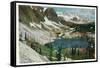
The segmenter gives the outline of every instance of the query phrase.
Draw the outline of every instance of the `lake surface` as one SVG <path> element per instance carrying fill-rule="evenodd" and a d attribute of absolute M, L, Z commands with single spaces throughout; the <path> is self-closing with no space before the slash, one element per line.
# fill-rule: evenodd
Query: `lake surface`
<path fill-rule="evenodd" d="M 53 42 L 47 43 L 51 45 L 48 46 L 52 46 L 54 48 L 86 48 L 90 45 L 89 44 L 86 39 L 81 38 L 77 38 L 67 39 L 62 38 L 58 39 L 55 39 Z"/>

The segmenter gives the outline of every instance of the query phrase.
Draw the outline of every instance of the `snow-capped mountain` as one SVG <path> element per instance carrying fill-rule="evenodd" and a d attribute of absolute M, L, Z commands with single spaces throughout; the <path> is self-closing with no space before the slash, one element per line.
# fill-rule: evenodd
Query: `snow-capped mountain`
<path fill-rule="evenodd" d="M 72 22 L 76 24 L 87 24 L 93 21 L 94 20 L 90 20 L 81 18 L 81 16 L 77 14 L 72 14 L 68 13 L 70 14 L 66 13 L 58 13 L 58 16 L 61 17 L 66 21 L 68 21 Z"/>
<path fill-rule="evenodd" d="M 42 29 L 50 30 L 55 29 L 60 29 L 58 30 L 62 29 L 59 27 L 65 26 L 63 24 L 54 22 L 55 21 L 48 20 L 47 17 L 44 17 L 45 22 L 44 20 L 44 22 L 40 22 L 39 24 L 33 22 L 33 24 L 31 21 L 30 26 L 34 28 L 35 29 L 39 29 L 37 28 Z"/>
<path fill-rule="evenodd" d="M 78 15 L 77 14 L 73 14 L 57 13 L 56 10 L 55 12 L 53 8 L 45 8 L 37 6 L 32 7 L 26 6 L 20 6 L 19 11 L 20 11 L 19 14 L 19 21 L 21 22 L 20 25 L 20 34 L 22 34 L 24 38 L 26 32 L 27 34 L 28 35 L 37 42 L 41 43 L 39 44 L 44 44 L 49 42 L 56 38 L 59 34 L 60 37 L 60 34 L 65 34 L 66 37 L 70 36 L 73 37 L 75 36 L 73 33 L 73 36 L 69 33 L 71 33 L 77 31 L 78 31 L 80 36 L 81 33 L 79 32 L 85 32 L 85 33 L 89 31 L 89 32 L 93 32 L 95 29 L 95 25 L 94 21 L 87 20 L 83 19 Z"/>

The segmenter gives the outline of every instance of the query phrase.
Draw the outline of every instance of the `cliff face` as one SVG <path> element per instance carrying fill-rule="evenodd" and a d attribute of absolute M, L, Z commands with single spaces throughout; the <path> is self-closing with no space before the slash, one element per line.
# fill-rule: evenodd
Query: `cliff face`
<path fill-rule="evenodd" d="M 53 21 L 58 22 L 58 17 L 56 13 L 53 8 L 48 8 L 44 11 L 43 12 L 44 8 L 39 6 L 34 6 L 30 7 L 30 6 L 21 5 L 20 7 L 19 5 L 19 20 L 22 22 L 28 23 L 29 22 L 34 22 L 38 23 L 43 22 L 45 21 L 44 17 L 46 16 L 48 19 L 49 20 Z"/>
<path fill-rule="evenodd" d="M 27 23 L 27 24 L 31 22 L 41 23 L 40 22 L 40 21 L 44 21 L 44 17 L 43 8 L 41 7 L 36 6 L 34 7 L 27 6 L 23 5 L 25 6 L 22 5 L 20 6 L 19 7 L 19 21 L 22 22 Z"/>
<path fill-rule="evenodd" d="M 56 22 L 59 22 L 58 17 L 56 13 L 53 8 L 47 8 L 44 13 L 45 13 L 45 15 L 48 19 L 49 20 Z"/>
<path fill-rule="evenodd" d="M 20 7 L 19 5 L 19 20 L 22 22 L 26 22 L 24 23 L 30 22 L 34 22 L 38 23 L 42 21 L 42 22 L 46 21 L 44 19 L 45 16 L 50 20 L 57 22 L 57 15 L 53 8 L 47 8 L 44 12 L 43 10 L 44 8 L 43 7 L 35 6 L 30 7 L 30 6 L 21 5 Z"/>

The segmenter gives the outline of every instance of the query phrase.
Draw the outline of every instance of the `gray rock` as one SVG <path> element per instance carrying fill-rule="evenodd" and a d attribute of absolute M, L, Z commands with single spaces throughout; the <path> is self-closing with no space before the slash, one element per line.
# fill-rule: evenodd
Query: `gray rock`
<path fill-rule="evenodd" d="M 58 17 L 55 10 L 52 8 L 47 8 L 44 13 L 45 13 L 45 15 L 48 19 L 52 21 L 59 22 Z"/>

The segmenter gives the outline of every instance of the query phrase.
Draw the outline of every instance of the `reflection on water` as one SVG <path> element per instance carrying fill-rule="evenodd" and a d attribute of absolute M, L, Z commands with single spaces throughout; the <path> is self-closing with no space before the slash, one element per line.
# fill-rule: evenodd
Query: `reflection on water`
<path fill-rule="evenodd" d="M 87 48 L 89 45 L 88 41 L 84 38 L 75 38 L 69 39 L 61 38 L 59 39 L 55 39 L 53 42 L 47 43 L 50 44 L 49 46 L 53 45 L 52 46 L 52 47 L 57 48 Z"/>

